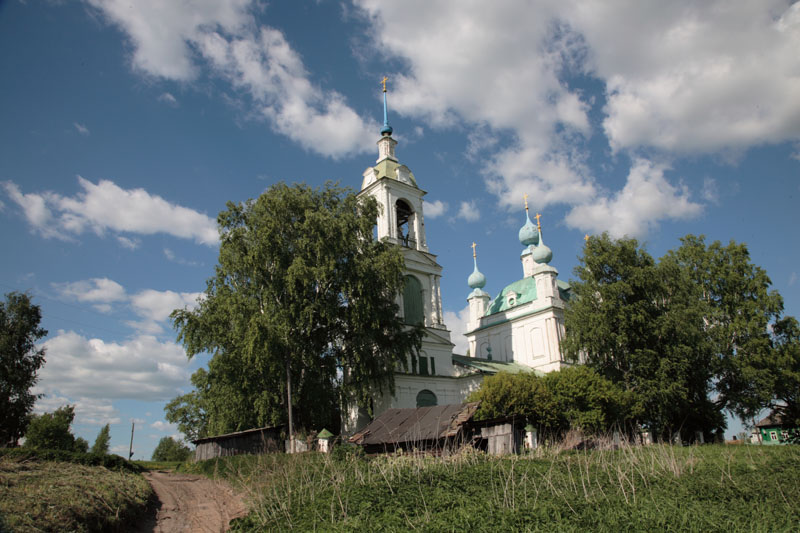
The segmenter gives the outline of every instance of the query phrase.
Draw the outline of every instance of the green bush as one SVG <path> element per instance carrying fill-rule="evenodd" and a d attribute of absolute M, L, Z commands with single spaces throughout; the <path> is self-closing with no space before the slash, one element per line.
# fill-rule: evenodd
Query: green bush
<path fill-rule="evenodd" d="M 154 450 L 152 456 L 152 461 L 176 461 L 181 462 L 187 460 L 191 455 L 191 450 L 181 442 L 176 440 L 171 437 L 163 437 Z"/>
<path fill-rule="evenodd" d="M 500 373 L 486 378 L 479 389 L 470 395 L 469 400 L 482 402 L 476 414 L 477 420 L 514 416 L 525 418 L 533 425 L 549 433 L 562 434 L 570 429 L 580 429 L 585 432 L 595 434 L 605 432 L 615 426 L 623 426 L 632 416 L 632 407 L 635 403 L 632 395 L 586 366 L 581 365 L 552 372 L 540 377 L 533 373 L 520 373 L 516 374 Z"/>
<path fill-rule="evenodd" d="M 144 471 L 141 467 L 117 455 L 99 455 L 88 453 L 71 451 L 20 447 L 0 449 L 0 457 L 18 461 L 24 460 L 37 462 L 48 461 L 64 462 L 89 466 L 102 466 L 109 469 L 138 473 Z"/>

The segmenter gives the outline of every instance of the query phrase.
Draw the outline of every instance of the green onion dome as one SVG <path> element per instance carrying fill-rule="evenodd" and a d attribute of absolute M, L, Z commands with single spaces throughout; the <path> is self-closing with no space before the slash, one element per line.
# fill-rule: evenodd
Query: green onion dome
<path fill-rule="evenodd" d="M 535 262 L 539 264 L 548 264 L 552 260 L 553 254 L 551 249 L 543 243 L 540 230 L 538 233 L 538 241 L 539 243 L 533 251 L 532 255 Z"/>
<path fill-rule="evenodd" d="M 532 223 L 526 209 L 526 223 L 521 228 L 518 234 L 519 240 L 524 246 L 535 245 L 539 242 L 539 235 L 536 226 Z"/>

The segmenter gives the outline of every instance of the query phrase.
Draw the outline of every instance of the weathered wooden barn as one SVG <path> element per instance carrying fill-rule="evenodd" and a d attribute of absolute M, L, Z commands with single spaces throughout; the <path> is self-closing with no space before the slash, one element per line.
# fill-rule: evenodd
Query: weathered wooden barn
<path fill-rule="evenodd" d="M 278 427 L 263 427 L 221 435 L 202 438 L 192 441 L 196 445 L 194 460 L 199 461 L 220 457 L 244 454 L 259 454 L 283 451 L 281 432 L 285 429 L 279 425 Z"/>
<path fill-rule="evenodd" d="M 362 446 L 367 454 L 391 452 L 400 449 L 407 451 L 422 451 L 431 453 L 448 454 L 466 444 L 471 443 L 472 435 L 468 424 L 478 407 L 478 402 L 444 405 L 415 408 L 388 409 L 362 430 L 351 436 L 349 442 Z"/>

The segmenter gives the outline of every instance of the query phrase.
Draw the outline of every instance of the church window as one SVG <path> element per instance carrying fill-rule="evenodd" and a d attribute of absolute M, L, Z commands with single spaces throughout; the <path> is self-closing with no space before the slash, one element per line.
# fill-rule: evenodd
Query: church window
<path fill-rule="evenodd" d="M 434 406 L 438 405 L 437 397 L 432 391 L 425 389 L 419 392 L 416 398 L 417 407 L 425 407 Z"/>
<path fill-rule="evenodd" d="M 422 355 L 419 359 L 419 363 L 420 375 L 428 375 L 428 358 L 423 356 Z"/>
<path fill-rule="evenodd" d="M 403 310 L 405 323 L 415 325 L 424 323 L 424 316 L 423 293 L 422 287 L 420 282 L 415 276 L 406 276 L 403 294 Z"/>
<path fill-rule="evenodd" d="M 413 230 L 413 219 L 414 213 L 411 207 L 404 200 L 400 199 L 396 203 L 397 238 L 401 241 L 401 244 L 406 247 L 413 246 L 415 242 L 412 236 Z"/>
<path fill-rule="evenodd" d="M 435 375 L 436 374 L 435 365 L 435 359 L 434 357 L 430 357 L 430 373 L 431 375 Z"/>

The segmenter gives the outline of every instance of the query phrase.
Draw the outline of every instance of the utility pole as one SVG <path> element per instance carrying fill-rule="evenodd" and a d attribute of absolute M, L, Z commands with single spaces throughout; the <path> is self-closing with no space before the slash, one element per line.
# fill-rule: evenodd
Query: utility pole
<path fill-rule="evenodd" d="M 132 457 L 133 453 L 132 448 L 134 433 L 134 428 L 135 424 L 133 420 L 132 419 L 132 424 L 131 435 L 129 451 L 129 461 Z"/>

